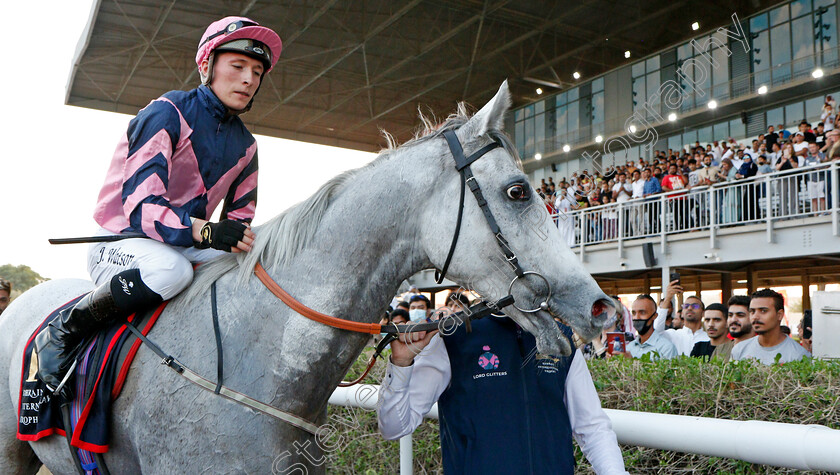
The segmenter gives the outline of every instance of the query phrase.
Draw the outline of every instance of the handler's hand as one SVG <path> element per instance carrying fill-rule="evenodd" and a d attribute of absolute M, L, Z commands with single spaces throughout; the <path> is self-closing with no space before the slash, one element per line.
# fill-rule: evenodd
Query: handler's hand
<path fill-rule="evenodd" d="M 437 330 L 427 332 L 414 332 L 401 334 L 399 338 L 391 343 L 391 362 L 397 366 L 406 367 L 413 364 L 414 357 L 420 353 L 429 343 Z M 408 326 L 412 325 L 409 322 Z"/>

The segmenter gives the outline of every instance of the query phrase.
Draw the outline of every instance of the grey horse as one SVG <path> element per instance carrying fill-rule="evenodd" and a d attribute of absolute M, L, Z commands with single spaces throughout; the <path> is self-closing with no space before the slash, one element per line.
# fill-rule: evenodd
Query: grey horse
<path fill-rule="evenodd" d="M 562 240 L 538 196 L 530 186 L 509 140 L 501 132 L 504 115 L 511 102 L 506 82 L 490 102 L 470 118 L 462 107 L 437 129 L 426 119 L 427 131 L 399 147 L 393 145 L 370 164 L 333 178 L 311 197 L 255 229 L 257 244 L 249 254 L 226 256 L 200 267 L 190 288 L 172 301 L 148 336 L 189 368 L 213 380 L 216 361 L 208 286 L 217 281 L 220 324 L 225 354 L 225 386 L 318 424 L 325 424 L 328 398 L 367 343 L 369 336 L 330 328 L 293 313 L 252 275 L 254 265 L 260 261 L 277 282 L 300 302 L 323 313 L 359 321 L 377 322 L 402 281 L 421 270 L 443 265 L 453 235 L 459 202 L 460 180 L 442 131 L 455 129 L 467 155 L 495 139 L 504 143 L 471 165 L 491 209 L 524 270 L 542 273 L 553 290 L 549 297 L 545 282 L 538 278 L 520 279 L 512 291 L 521 309 L 547 301 L 547 309 L 529 314 L 508 306 L 506 313 L 537 338 L 539 352 L 550 355 L 570 354 L 573 347 L 558 329 L 554 318 L 561 318 L 586 341 L 598 335 L 613 305 Z M 126 385 L 113 407 L 110 450 L 104 458 L 113 473 L 298 473 L 323 473 L 326 445 L 318 437 L 199 388 L 163 366 L 153 352 L 142 346 L 133 364 Z M 55 475 L 75 473 L 64 438 L 55 435 L 30 444 L 15 439 L 23 343 L 49 311 L 93 287 L 89 281 L 59 279 L 37 286 L 16 299 L 0 317 L 0 374 L 9 386 L 0 396 L 0 473 L 35 473 L 43 462 Z M 460 236 L 447 277 L 492 299 L 506 295 L 513 277 L 475 200 L 468 191 Z"/>

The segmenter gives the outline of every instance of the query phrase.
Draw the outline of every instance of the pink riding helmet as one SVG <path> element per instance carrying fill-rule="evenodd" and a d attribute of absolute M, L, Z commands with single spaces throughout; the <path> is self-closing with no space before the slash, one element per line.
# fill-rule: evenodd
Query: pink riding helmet
<path fill-rule="evenodd" d="M 212 23 L 205 31 L 200 41 L 196 57 L 196 63 L 199 67 L 204 60 L 209 60 L 211 55 L 216 49 L 237 51 L 247 54 L 263 61 L 266 66 L 266 73 L 270 71 L 276 63 L 282 50 L 282 42 L 279 36 L 269 28 L 261 26 L 253 20 L 243 17 L 229 16 Z M 249 42 L 236 42 L 236 47 L 224 48 L 224 44 L 236 41 L 237 40 L 253 40 Z"/>

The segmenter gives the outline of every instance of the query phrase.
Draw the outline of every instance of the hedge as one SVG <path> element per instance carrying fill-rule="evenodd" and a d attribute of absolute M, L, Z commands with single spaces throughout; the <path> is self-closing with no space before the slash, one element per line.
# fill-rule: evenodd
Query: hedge
<path fill-rule="evenodd" d="M 656 361 L 618 359 L 589 361 L 589 367 L 604 408 L 732 419 L 823 425 L 840 430 L 840 361 L 807 360 L 767 367 L 751 361 L 723 363 L 718 361 L 704 362 L 695 358 L 682 357 L 670 360 Z M 329 406 L 330 419 L 344 422 L 337 449 L 328 453 L 328 473 L 389 474 L 399 473 L 399 442 L 382 440 L 378 432 L 375 411 Z M 736 474 L 759 473 L 800 473 L 793 470 L 752 464 L 741 461 L 622 445 L 625 466 L 630 473 L 721 473 Z M 414 471 L 418 474 L 442 472 L 437 420 L 426 420 L 414 434 Z M 378 384 L 384 372 L 385 364 L 380 360 L 366 383 Z M 366 349 L 346 378 L 359 375 L 370 353 Z M 594 473 L 577 447 L 578 473 Z"/>

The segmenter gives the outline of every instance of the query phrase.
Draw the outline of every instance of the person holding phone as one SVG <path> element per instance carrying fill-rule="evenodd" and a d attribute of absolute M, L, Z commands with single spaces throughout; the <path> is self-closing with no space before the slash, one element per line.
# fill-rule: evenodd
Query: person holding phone
<path fill-rule="evenodd" d="M 697 296 L 686 297 L 682 306 L 682 315 L 684 322 L 684 327 L 678 330 L 672 329 L 666 329 L 666 320 L 668 312 L 668 303 L 679 293 L 684 291 L 680 283 L 679 274 L 671 274 L 672 280 L 667 287 L 665 295 L 659 306 L 656 319 L 653 324 L 655 330 L 663 332 L 664 336 L 672 342 L 680 355 L 689 355 L 696 343 L 710 340 L 702 325 L 702 316 L 706 308 L 701 299 Z"/>

